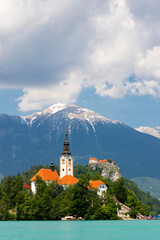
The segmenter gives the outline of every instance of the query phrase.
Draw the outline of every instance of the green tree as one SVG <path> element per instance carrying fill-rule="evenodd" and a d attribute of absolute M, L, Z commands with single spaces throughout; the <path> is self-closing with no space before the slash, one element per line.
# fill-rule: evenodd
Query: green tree
<path fill-rule="evenodd" d="M 110 192 L 111 194 L 116 196 L 116 198 L 120 201 L 118 202 L 124 203 L 126 201 L 127 197 L 127 190 L 124 184 L 124 178 L 121 177 L 121 178 L 113 183 L 110 189 Z"/>
<path fill-rule="evenodd" d="M 41 196 L 42 197 L 47 187 L 47 185 L 45 181 L 44 182 L 40 176 L 37 176 L 37 179 L 35 184 L 36 186 L 36 196 Z"/>
<path fill-rule="evenodd" d="M 81 176 L 78 183 L 74 186 L 72 190 L 72 194 L 71 211 L 73 215 L 76 215 L 83 218 L 87 211 L 88 206 L 89 208 L 90 203 L 89 194 L 90 196 L 89 191 L 90 191 L 88 187 L 89 185 L 89 180 L 88 176 L 82 175 Z"/>
<path fill-rule="evenodd" d="M 47 187 L 45 188 L 44 192 L 49 194 L 49 196 L 53 199 L 58 196 L 58 195 L 64 191 L 63 186 L 59 185 L 55 182 L 54 181 L 50 183 L 49 183 Z"/>
<path fill-rule="evenodd" d="M 117 214 L 117 210 L 116 206 L 115 206 L 111 204 L 107 204 L 105 207 L 104 205 L 100 207 L 97 209 L 96 209 L 95 213 L 92 217 L 93 220 L 116 220 L 118 219 Z"/>

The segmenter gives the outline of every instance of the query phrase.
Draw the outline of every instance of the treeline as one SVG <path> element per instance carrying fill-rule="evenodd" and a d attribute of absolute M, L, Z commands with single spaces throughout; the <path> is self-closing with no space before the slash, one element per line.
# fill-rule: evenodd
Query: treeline
<path fill-rule="evenodd" d="M 99 168 L 95 171 L 90 171 L 88 167 L 83 167 L 81 164 L 76 167 L 75 175 L 79 176 L 79 181 L 76 185 L 68 187 L 65 191 L 62 186 L 61 186 L 53 182 L 48 185 L 39 178 L 36 182 L 37 187 L 37 191 L 34 196 L 31 191 L 26 189 L 22 189 L 23 183 L 28 181 L 40 168 L 44 166 L 36 166 L 25 172 L 21 175 L 5 177 L 0 185 L 0 220 L 59 220 L 63 217 L 69 215 L 80 217 L 82 217 L 87 220 L 114 220 L 118 219 L 117 214 L 117 207 L 120 208 L 113 200 L 114 194 L 118 200 L 131 208 L 131 212 L 130 213 L 131 217 L 135 217 L 138 212 L 144 215 L 149 215 L 152 210 L 152 202 L 154 198 L 151 197 L 148 205 L 141 200 L 140 201 L 141 194 L 139 189 L 139 196 L 134 193 L 135 189 L 133 189 L 136 185 L 128 180 L 121 178 L 117 181 L 113 183 L 108 179 L 103 179 L 99 172 Z M 90 179 L 96 180 L 101 179 L 109 187 L 107 192 L 102 199 L 97 194 L 97 190 L 90 189 L 88 188 Z M 157 205 L 158 211 L 154 214 L 158 214 L 160 209 L 160 204 Z M 143 193 L 147 197 L 147 194 Z"/>

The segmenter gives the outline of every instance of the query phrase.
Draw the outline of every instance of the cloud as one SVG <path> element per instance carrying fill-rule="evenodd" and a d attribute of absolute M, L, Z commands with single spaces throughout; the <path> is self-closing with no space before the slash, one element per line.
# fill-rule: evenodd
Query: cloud
<path fill-rule="evenodd" d="M 51 85 L 50 88 L 46 87 L 36 88 L 33 87 L 29 88 L 24 88 L 24 94 L 21 98 L 17 99 L 20 101 L 19 106 L 19 110 L 22 111 L 29 111 L 37 109 L 42 109 L 52 103 L 59 102 L 72 103 L 76 102 L 77 97 L 82 89 L 83 84 L 82 80 L 81 82 L 82 77 L 79 73 L 79 77 L 73 73 L 72 72 L 68 75 L 68 79 L 64 80 L 57 84 Z"/>
<path fill-rule="evenodd" d="M 85 1 L 86 2 L 70 0 L 66 1 L 62 0 L 1 0 L 1 4 L 0 13 L 1 17 L 0 26 L 0 88 L 22 88 L 24 93 L 19 100 L 19 109 L 22 111 L 36 110 L 41 109 L 48 105 L 58 102 L 70 103 L 75 102 L 79 94 L 84 88 L 91 87 L 95 87 L 95 93 L 101 96 L 109 96 L 115 98 L 121 98 L 128 94 L 137 95 L 150 95 L 156 97 L 160 97 L 160 66 L 159 68 L 160 50 L 159 40 L 160 34 L 160 18 L 158 9 L 160 1 L 158 0 L 148 2 L 141 0 L 136 2 L 132 0 L 102 0 L 100 5 L 99 0 Z"/>

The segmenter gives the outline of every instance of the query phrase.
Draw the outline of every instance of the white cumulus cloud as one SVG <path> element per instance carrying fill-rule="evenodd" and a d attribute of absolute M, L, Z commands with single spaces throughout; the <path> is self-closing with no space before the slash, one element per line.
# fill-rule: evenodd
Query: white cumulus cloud
<path fill-rule="evenodd" d="M 62 0 L 57 1 L 53 0 L 0 0 L 0 14 L 1 18 L 0 25 L 0 88 L 19 88 L 23 89 L 23 94 L 19 99 L 19 110 L 26 111 L 42 109 L 48 105 L 58 102 L 70 103 L 75 102 L 79 94 L 84 88 L 91 87 L 95 87 L 95 93 L 101 96 L 109 96 L 115 98 L 121 98 L 128 94 L 137 95 L 150 95 L 156 97 L 160 97 L 160 45 L 159 41 L 160 33 L 160 23 L 159 6 L 160 0 L 156 0 L 147 2 L 143 0 L 136 1 L 132 0 L 103 0 L 100 2 L 97 0 L 88 1 Z"/>

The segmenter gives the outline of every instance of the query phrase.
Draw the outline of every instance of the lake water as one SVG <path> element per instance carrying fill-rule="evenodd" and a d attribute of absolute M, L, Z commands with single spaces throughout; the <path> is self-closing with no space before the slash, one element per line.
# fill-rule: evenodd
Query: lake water
<path fill-rule="evenodd" d="M 52 239 L 57 240 L 94 240 L 92 239 L 101 240 L 138 240 L 147 239 L 149 240 L 160 239 L 160 221 L 154 221 L 149 221 L 34 221 L 0 222 L 0 240 L 48 240 Z"/>

